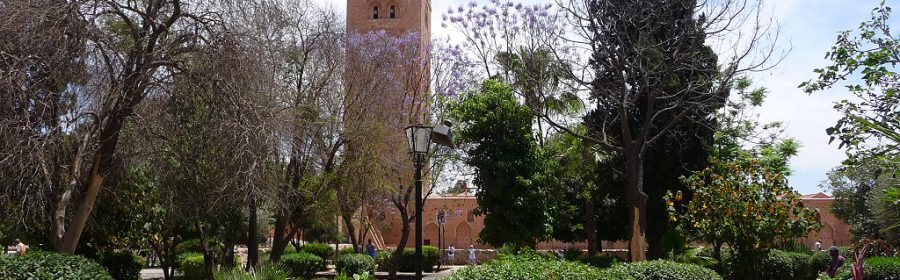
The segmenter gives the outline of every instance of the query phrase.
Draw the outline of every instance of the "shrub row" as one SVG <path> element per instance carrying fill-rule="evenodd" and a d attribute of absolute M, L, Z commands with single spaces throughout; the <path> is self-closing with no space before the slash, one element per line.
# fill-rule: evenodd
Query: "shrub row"
<path fill-rule="evenodd" d="M 599 279 L 610 280 L 721 280 L 722 278 L 713 270 L 696 265 L 679 263 L 665 260 L 655 260 L 653 261 L 645 261 L 633 263 L 622 263 L 602 271 Z"/>
<path fill-rule="evenodd" d="M 22 257 L 0 257 L 0 279 L 11 280 L 48 279 L 61 280 L 113 280 L 112 276 L 99 264 L 82 256 L 53 253 L 34 252 Z"/>
<path fill-rule="evenodd" d="M 865 259 L 864 272 L 864 276 L 863 280 L 900 280 L 900 257 L 871 257 Z M 850 261 L 844 266 L 850 266 Z"/>
<path fill-rule="evenodd" d="M 497 259 L 479 266 L 471 266 L 462 268 L 445 279 L 454 280 L 488 280 L 499 279 L 528 280 L 542 280 L 546 279 L 563 280 L 590 280 L 601 279 L 601 270 L 579 262 L 574 262 L 551 259 L 539 254 L 526 254 L 517 255 L 503 254 Z"/>
<path fill-rule="evenodd" d="M 423 261 L 423 271 L 428 272 L 433 272 L 435 267 L 440 264 L 440 251 L 437 247 L 431 246 L 422 246 L 424 260 Z M 397 270 L 401 272 L 413 272 L 415 267 L 415 249 L 411 248 L 405 248 L 398 264 Z M 392 264 L 391 260 L 393 252 L 392 250 L 380 250 L 376 256 L 376 264 L 379 270 L 384 271 L 390 270 L 389 269 Z"/>

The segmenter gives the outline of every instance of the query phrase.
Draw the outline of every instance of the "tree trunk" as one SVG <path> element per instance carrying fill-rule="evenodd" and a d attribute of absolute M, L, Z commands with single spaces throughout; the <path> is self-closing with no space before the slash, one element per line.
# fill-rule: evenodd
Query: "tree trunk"
<path fill-rule="evenodd" d="M 247 246 L 248 250 L 247 261 L 247 269 L 249 270 L 255 267 L 258 262 L 259 255 L 258 251 L 259 247 L 258 240 L 258 223 L 257 219 L 258 217 L 257 200 L 255 196 L 251 198 L 249 207 L 250 207 L 248 226 L 248 235 Z"/>
<path fill-rule="evenodd" d="M 341 215 L 347 229 L 348 235 L 350 239 L 349 240 L 353 247 L 354 252 L 358 253 L 360 252 L 358 244 L 355 233 L 355 228 L 352 221 L 352 214 L 347 211 L 341 211 Z"/>
<path fill-rule="evenodd" d="M 401 235 L 396 248 L 392 255 L 391 263 L 392 264 L 388 272 L 388 279 L 397 279 L 397 271 L 407 242 L 409 238 L 410 228 L 409 224 L 411 220 L 408 213 L 404 207 L 397 207 L 404 209 L 399 209 L 401 218 Z"/>
<path fill-rule="evenodd" d="M 643 162 L 639 147 L 631 147 L 625 150 L 625 154 L 627 168 L 626 183 L 626 200 L 628 207 L 628 212 L 630 228 L 629 251 L 630 261 L 635 262 L 645 260 L 646 208 L 647 197 L 643 190 Z"/>
<path fill-rule="evenodd" d="M 593 197 L 587 197 L 585 204 L 585 229 L 587 236 L 588 256 L 594 256 L 599 252 L 599 248 L 598 235 L 596 221 L 595 209 L 593 201 Z"/>
<path fill-rule="evenodd" d="M 272 248 L 270 258 L 274 262 L 278 262 L 283 254 L 292 237 L 292 233 L 288 233 L 288 224 L 291 218 L 291 211 L 281 210 L 283 212 L 276 216 Z"/>
<path fill-rule="evenodd" d="M 62 236 L 61 240 L 56 249 L 61 252 L 72 254 L 74 253 L 86 223 L 89 218 L 97 199 L 102 182 L 104 178 L 103 174 L 104 170 L 104 149 L 100 149 L 97 153 L 92 164 L 91 172 L 86 192 L 67 228 L 59 225 L 54 225 L 59 228 L 66 228 Z M 59 204 L 57 211 L 65 212 L 68 205 L 68 201 Z M 64 223 L 64 219 L 59 219 L 56 223 Z"/>
<path fill-rule="evenodd" d="M 208 280 L 214 280 L 214 268 L 215 266 L 214 261 L 214 257 L 210 248 L 208 248 L 207 242 L 207 238 L 203 229 L 202 223 L 196 222 L 197 227 L 199 235 L 201 250 L 203 251 L 204 259 L 204 267 L 205 273 L 204 277 Z"/>
<path fill-rule="evenodd" d="M 230 268 L 235 266 L 235 257 L 234 242 L 229 240 L 225 241 L 223 249 L 223 257 L 222 266 L 225 267 Z"/>

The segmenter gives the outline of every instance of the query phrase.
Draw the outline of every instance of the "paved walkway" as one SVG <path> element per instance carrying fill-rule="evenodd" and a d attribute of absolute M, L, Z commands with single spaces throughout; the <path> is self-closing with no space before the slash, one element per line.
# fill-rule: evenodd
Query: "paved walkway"
<path fill-rule="evenodd" d="M 142 280 L 143 279 L 148 279 L 146 280 L 155 279 L 162 279 L 164 278 L 164 274 L 162 268 L 145 268 L 147 269 L 142 269 L 140 275 Z"/>
<path fill-rule="evenodd" d="M 450 275 L 457 270 L 466 266 L 450 266 L 449 268 L 436 273 L 424 273 L 423 279 L 440 279 Z M 141 279 L 152 280 L 163 279 L 163 270 L 160 268 L 141 269 Z M 399 279 L 414 279 L 414 273 L 398 273 Z M 376 278 L 383 279 L 387 277 L 387 272 L 376 272 Z M 333 272 L 326 272 L 317 274 L 329 278 L 333 278 L 334 274 Z"/>

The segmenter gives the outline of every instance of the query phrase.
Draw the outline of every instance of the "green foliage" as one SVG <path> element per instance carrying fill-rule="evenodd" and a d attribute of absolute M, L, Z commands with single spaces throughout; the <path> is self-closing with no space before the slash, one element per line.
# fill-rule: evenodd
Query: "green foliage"
<path fill-rule="evenodd" d="M 330 259 L 334 253 L 334 248 L 328 244 L 322 243 L 308 243 L 302 246 L 300 252 L 306 252 L 317 256 L 324 260 Z"/>
<path fill-rule="evenodd" d="M 289 277 L 287 270 L 281 266 L 266 262 L 260 262 L 253 270 L 248 271 L 239 266 L 228 268 L 220 268 L 215 273 L 215 279 L 218 280 L 285 280 Z"/>
<path fill-rule="evenodd" d="M 826 271 L 831 261 L 831 257 L 825 252 L 816 252 L 809 258 L 809 262 L 810 270 L 813 275 L 816 275 L 822 272 Z"/>
<path fill-rule="evenodd" d="M 599 270 L 590 266 L 577 262 L 562 261 L 554 259 L 549 259 L 532 254 L 522 254 L 520 255 L 502 255 L 499 259 L 477 266 L 471 266 L 458 270 L 445 279 L 454 280 L 492 280 L 497 279 L 520 280 L 541 280 L 545 279 L 562 280 L 588 280 L 601 279 Z"/>
<path fill-rule="evenodd" d="M 689 247 L 680 252 L 674 252 L 671 254 L 669 259 L 676 262 L 690 264 L 698 265 L 703 267 L 710 268 L 714 267 L 714 265 L 718 264 L 718 261 L 710 255 L 708 256 L 702 254 L 705 249 L 702 247 Z"/>
<path fill-rule="evenodd" d="M 206 275 L 205 269 L 204 256 L 202 253 L 189 252 L 180 254 L 177 257 L 178 268 L 183 274 L 183 279 L 196 280 L 205 279 L 204 275 Z"/>
<path fill-rule="evenodd" d="M 367 255 L 363 254 L 346 254 L 338 257 L 336 264 L 336 271 L 340 273 L 355 274 L 360 274 L 370 272 L 374 272 L 375 268 L 375 263 L 374 259 Z"/>
<path fill-rule="evenodd" d="M 900 280 L 900 257 L 870 257 L 865 259 L 864 280 Z"/>
<path fill-rule="evenodd" d="M 585 251 L 581 249 L 577 248 L 567 248 L 569 249 L 565 249 L 562 253 L 562 258 L 567 261 L 577 261 L 582 259 L 585 254 Z"/>
<path fill-rule="evenodd" d="M 177 244 L 175 248 L 176 254 L 189 253 L 189 252 L 202 253 L 202 249 L 200 245 L 200 238 L 195 238 L 193 239 L 188 239 L 181 242 Z M 218 245 L 216 241 L 207 238 L 207 245 L 209 249 L 214 250 Z"/>
<path fill-rule="evenodd" d="M 723 279 L 715 271 L 695 265 L 678 263 L 670 261 L 660 260 L 644 261 L 634 263 L 624 263 L 603 271 L 600 279 L 609 280 L 706 280 Z"/>
<path fill-rule="evenodd" d="M 897 74 L 894 69 L 897 62 L 897 50 L 900 45 L 900 41 L 891 31 L 890 21 L 891 9 L 882 2 L 880 6 L 873 9 L 871 19 L 860 24 L 858 32 L 844 31 L 839 33 L 836 43 L 826 55 L 827 59 L 831 60 L 831 65 L 813 71 L 819 75 L 817 79 L 802 83 L 800 87 L 807 93 L 825 90 L 847 80 L 851 77 L 860 77 L 861 79 L 846 83 L 845 88 L 857 98 L 843 100 L 836 103 L 835 108 L 843 115 L 834 126 L 826 130 L 832 141 L 839 139 L 840 146 L 847 149 L 848 160 L 844 164 L 851 165 L 875 158 L 892 157 L 896 161 L 900 155 L 900 119 L 898 115 L 900 111 L 900 93 L 897 86 Z"/>
<path fill-rule="evenodd" d="M 838 167 L 828 172 L 828 180 L 823 187 L 834 195 L 835 200 L 831 205 L 831 212 L 837 217 L 851 225 L 851 233 L 854 241 L 857 242 L 864 238 L 881 238 L 881 226 L 870 206 L 870 199 L 881 182 L 880 177 L 891 168 L 881 161 L 865 161 L 855 165 Z"/>
<path fill-rule="evenodd" d="M 53 253 L 30 253 L 23 257 L 0 257 L 0 279 L 9 280 L 22 280 L 43 279 L 66 280 L 113 280 L 112 276 L 100 264 L 81 256 Z"/>
<path fill-rule="evenodd" d="M 616 264 L 624 261 L 619 257 L 614 255 L 602 253 L 598 253 L 598 254 L 584 258 L 583 257 L 582 262 L 591 266 L 598 268 L 603 269 L 611 267 Z"/>
<path fill-rule="evenodd" d="M 804 279 L 808 278 L 818 273 L 813 274 L 810 265 L 811 256 L 806 254 L 790 252 L 785 252 L 777 250 L 771 250 L 766 258 L 763 260 L 759 269 L 755 269 L 757 275 L 756 279 L 785 280 Z"/>
<path fill-rule="evenodd" d="M 734 251 L 734 277 L 749 277 L 756 262 L 767 254 L 766 249 L 774 247 L 777 240 L 785 240 L 805 236 L 811 231 L 819 227 L 814 211 L 801 206 L 799 197 L 787 183 L 786 177 L 790 174 L 788 159 L 796 154 L 799 144 L 790 139 L 779 139 L 776 131 L 765 137 L 756 137 L 777 125 L 771 124 L 760 127 L 756 119 L 743 117 L 757 102 L 749 88 L 749 81 L 742 80 L 738 86 L 739 102 L 730 102 L 724 112 L 719 115 L 721 119 L 720 128 L 717 132 L 708 167 L 682 179 L 692 194 L 683 210 L 674 207 L 676 203 L 688 198 L 681 193 L 670 193 L 666 198 L 671 219 L 693 239 L 704 241 L 714 246 L 729 245 Z M 756 145 L 748 146 L 744 141 L 751 141 Z M 717 262 L 723 263 L 720 257 Z"/>
<path fill-rule="evenodd" d="M 388 271 L 392 265 L 391 260 L 392 262 L 392 250 L 381 250 L 376 253 L 375 261 L 378 271 Z"/>
<path fill-rule="evenodd" d="M 484 82 L 478 91 L 464 94 L 459 102 L 451 104 L 451 115 L 458 125 L 458 138 L 460 145 L 467 153 L 466 164 L 474 168 L 475 174 L 474 184 L 481 188 L 476 194 L 479 206 L 477 214 L 485 216 L 484 228 L 479 234 L 480 240 L 497 247 L 510 243 L 521 245 L 533 245 L 538 240 L 545 239 L 551 231 L 547 207 L 548 199 L 543 190 L 552 180 L 546 173 L 544 164 L 532 134 L 533 114 L 528 107 L 520 104 L 507 85 L 498 81 L 490 79 Z"/>
<path fill-rule="evenodd" d="M 102 256 L 101 263 L 115 280 L 132 280 L 139 279 L 141 269 L 143 268 L 144 264 L 143 258 L 132 253 L 128 252 L 122 252 L 118 253 L 107 253 Z"/>
<path fill-rule="evenodd" d="M 301 277 L 305 279 L 310 279 L 316 272 L 324 270 L 326 268 L 325 261 L 320 257 L 307 252 L 298 252 L 283 255 L 280 260 L 285 268 L 289 271 L 290 275 L 294 277 Z"/>
<path fill-rule="evenodd" d="M 352 254 L 356 254 L 356 253 L 353 247 L 347 247 L 339 250 L 339 255 Z"/>
<path fill-rule="evenodd" d="M 593 224 L 596 232 L 595 240 L 622 240 L 628 237 L 627 231 L 628 221 L 623 189 L 624 183 L 615 168 L 620 164 L 617 158 L 578 138 L 566 133 L 555 133 L 547 139 L 542 147 L 547 161 L 546 165 L 556 178 L 558 183 L 548 185 L 551 189 L 547 195 L 551 198 L 550 211 L 553 231 L 551 235 L 554 239 L 570 242 L 587 242 L 589 222 Z M 586 127 L 579 125 L 570 129 L 582 134 L 586 133 Z"/>
<path fill-rule="evenodd" d="M 440 251 L 437 247 L 431 246 L 423 246 L 423 271 L 428 272 L 433 272 L 435 267 L 440 263 Z M 397 270 L 401 272 L 413 272 L 415 267 L 415 248 L 405 248 L 397 265 L 398 265 Z M 375 258 L 378 269 L 383 271 L 388 270 L 392 264 L 393 250 L 382 250 L 377 253 Z"/>
<path fill-rule="evenodd" d="M 882 175 L 877 186 L 873 191 L 867 203 L 873 214 L 880 228 L 879 232 L 883 238 L 896 247 L 900 247 L 900 168 L 895 168 L 892 174 L 886 175 Z"/>

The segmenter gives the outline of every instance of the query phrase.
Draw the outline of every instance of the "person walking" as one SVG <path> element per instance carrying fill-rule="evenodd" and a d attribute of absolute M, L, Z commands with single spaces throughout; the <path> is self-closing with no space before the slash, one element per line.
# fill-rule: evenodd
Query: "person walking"
<path fill-rule="evenodd" d="M 477 261 L 475 249 L 473 245 L 470 245 L 469 250 L 468 248 L 469 254 L 469 256 L 468 261 L 470 265 L 476 265 L 477 263 Z"/>
<path fill-rule="evenodd" d="M 840 255 L 839 247 L 834 246 L 829 247 L 829 254 L 831 257 L 831 261 L 826 271 L 829 276 L 833 278 L 837 272 L 837 271 L 845 262 L 844 257 Z"/>
<path fill-rule="evenodd" d="M 26 252 L 27 251 L 29 247 L 23 242 L 22 243 L 19 239 L 15 239 L 14 241 L 14 245 L 16 250 L 16 255 L 22 257 L 20 256 L 25 256 Z"/>
<path fill-rule="evenodd" d="M 368 243 L 365 248 L 366 254 L 373 258 L 373 260 L 376 256 L 376 248 L 371 239 L 370 240 L 369 238 Z"/>
<path fill-rule="evenodd" d="M 453 244 L 450 244 L 449 249 L 448 247 L 447 257 L 448 265 L 454 265 L 455 263 L 455 248 Z"/>

